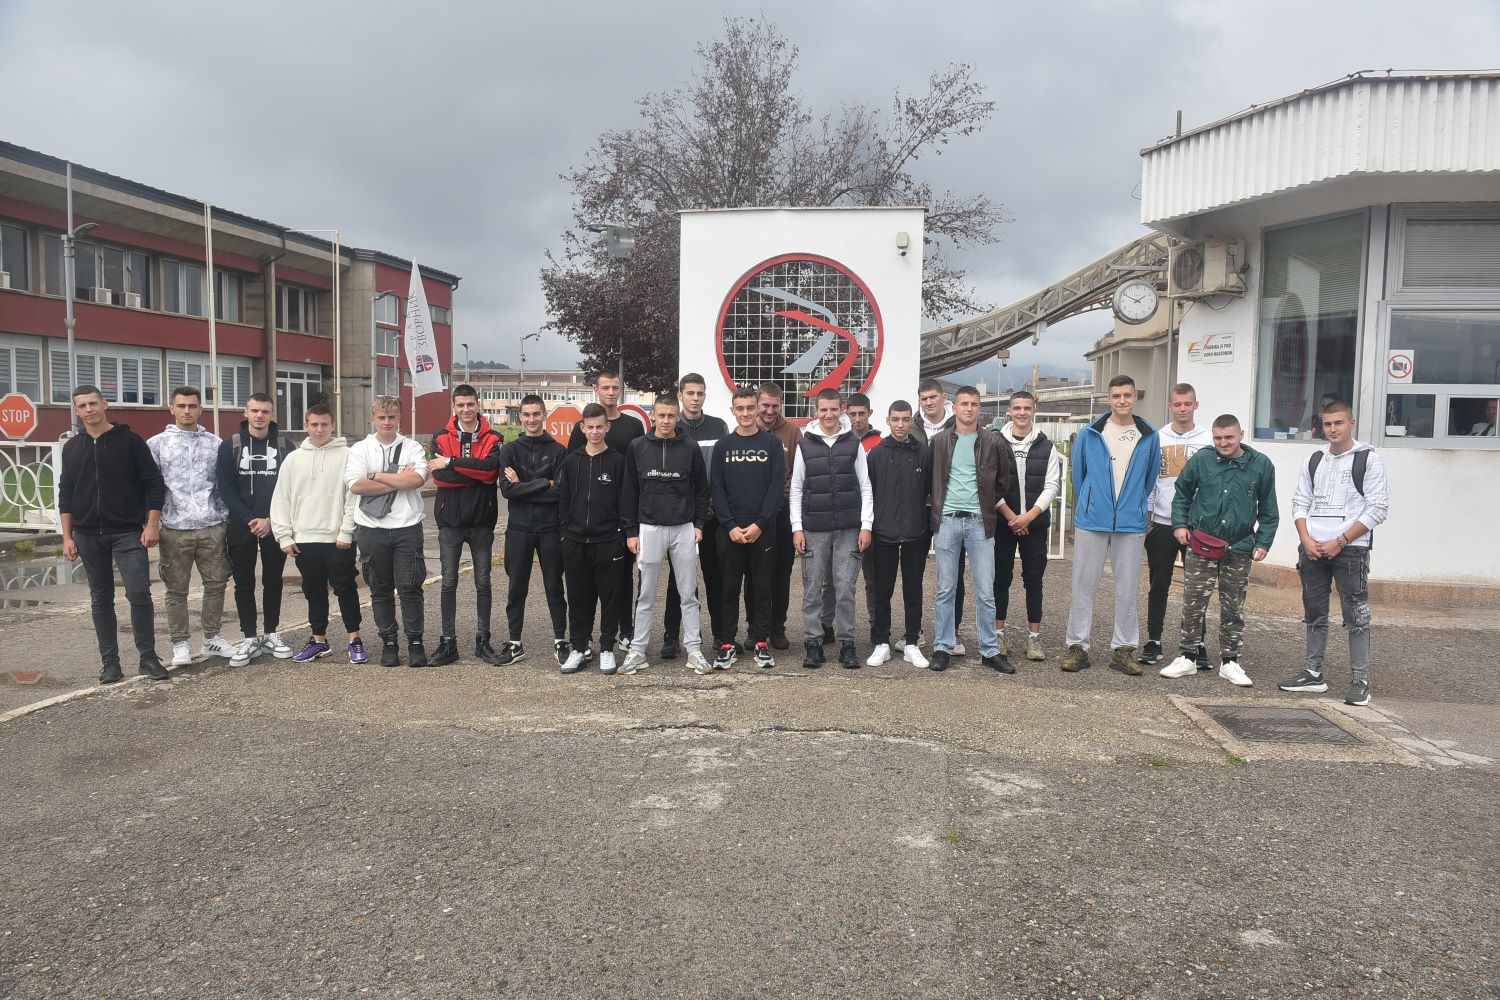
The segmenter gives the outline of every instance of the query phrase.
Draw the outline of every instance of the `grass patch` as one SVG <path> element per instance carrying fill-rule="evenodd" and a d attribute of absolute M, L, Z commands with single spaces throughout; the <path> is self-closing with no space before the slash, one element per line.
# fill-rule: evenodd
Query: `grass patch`
<path fill-rule="evenodd" d="M 1166 757 L 1152 755 L 1146 760 L 1150 766 L 1155 768 L 1164 767 L 1169 763 Z"/>
<path fill-rule="evenodd" d="M 963 841 L 963 837 L 961 833 L 954 825 L 951 824 L 944 836 L 952 846 L 957 847 L 961 845 Z"/>
<path fill-rule="evenodd" d="M 1230 766 L 1237 766 L 1247 764 L 1247 759 L 1232 753 L 1228 753 L 1226 756 L 1226 764 Z"/>

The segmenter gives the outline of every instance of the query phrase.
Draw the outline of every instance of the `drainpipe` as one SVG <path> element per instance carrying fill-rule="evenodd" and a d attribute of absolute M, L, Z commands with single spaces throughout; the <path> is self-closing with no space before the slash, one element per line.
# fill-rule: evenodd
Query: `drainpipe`
<path fill-rule="evenodd" d="M 287 254 L 284 244 L 283 249 L 262 262 L 264 363 L 266 370 L 266 390 L 275 401 L 277 394 L 276 366 L 277 362 L 277 338 L 275 318 L 275 302 L 276 262 Z M 278 426 L 287 426 L 289 422 L 278 415 Z"/>

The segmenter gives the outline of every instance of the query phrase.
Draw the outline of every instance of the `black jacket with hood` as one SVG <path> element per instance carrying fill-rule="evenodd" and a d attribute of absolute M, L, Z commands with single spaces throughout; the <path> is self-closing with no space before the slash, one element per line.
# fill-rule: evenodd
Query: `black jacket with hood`
<path fill-rule="evenodd" d="M 281 464 L 298 447 L 279 433 L 277 424 L 273 421 L 268 425 L 266 438 L 258 439 L 251 434 L 247 420 L 242 420 L 239 431 L 220 445 L 215 468 L 218 491 L 228 508 L 230 532 L 248 534 L 248 521 L 259 518 L 268 518 Z"/>
<path fill-rule="evenodd" d="M 145 440 L 126 425 L 117 423 L 97 438 L 83 430 L 64 443 L 58 489 L 58 512 L 71 515 L 73 532 L 99 535 L 138 532 L 145 526 L 149 510 L 161 511 L 165 498 L 165 482 Z"/>
<path fill-rule="evenodd" d="M 638 537 L 640 524 L 675 525 L 690 523 L 700 529 L 705 526 L 711 494 L 711 489 L 701 448 L 693 438 L 679 431 L 671 439 L 663 439 L 652 435 L 632 440 L 627 455 L 624 513 L 626 537 Z"/>
<path fill-rule="evenodd" d="M 565 540 L 591 544 L 624 540 L 623 497 L 627 476 L 625 455 L 609 447 L 598 455 L 591 455 L 584 448 L 568 452 L 562 463 L 557 482 L 561 534 Z"/>
<path fill-rule="evenodd" d="M 874 502 L 873 536 L 876 541 L 889 544 L 899 543 L 925 537 L 930 529 L 929 513 L 932 479 L 930 472 L 931 448 L 910 435 L 903 442 L 888 434 L 867 456 L 867 466 Z"/>
<path fill-rule="evenodd" d="M 555 483 L 566 449 L 550 435 L 544 432 L 536 436 L 523 435 L 501 447 L 498 461 L 500 493 L 508 502 L 507 527 L 538 532 L 556 532 L 558 528 L 558 494 Z M 518 481 L 512 484 L 503 474 L 506 467 L 516 470 Z"/>

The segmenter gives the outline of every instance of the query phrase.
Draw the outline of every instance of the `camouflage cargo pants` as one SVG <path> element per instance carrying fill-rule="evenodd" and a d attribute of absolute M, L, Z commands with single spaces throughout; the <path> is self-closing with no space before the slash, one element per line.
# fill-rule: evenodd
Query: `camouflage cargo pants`
<path fill-rule="evenodd" d="M 1231 553 L 1219 560 L 1207 560 L 1189 551 L 1185 554 L 1184 601 L 1182 614 L 1179 652 L 1190 658 L 1196 655 L 1198 644 L 1205 635 L 1205 622 L 1210 598 L 1217 580 L 1219 591 L 1220 615 L 1219 641 L 1223 660 L 1239 660 L 1243 644 L 1244 620 L 1243 613 L 1252 563 L 1252 556 Z"/>

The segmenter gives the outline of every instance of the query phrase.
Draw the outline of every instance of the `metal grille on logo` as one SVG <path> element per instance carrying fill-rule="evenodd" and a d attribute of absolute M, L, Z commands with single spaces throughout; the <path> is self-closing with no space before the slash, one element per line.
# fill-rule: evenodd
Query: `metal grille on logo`
<path fill-rule="evenodd" d="M 824 388 L 834 388 L 846 394 L 867 389 L 878 368 L 884 340 L 879 307 L 865 283 L 844 265 L 828 258 L 807 254 L 793 254 L 774 258 L 751 269 L 732 287 L 720 311 L 717 335 L 720 365 L 727 384 L 732 388 L 778 382 L 784 390 L 783 414 L 792 421 L 806 421 L 814 415 L 816 394 Z"/>

